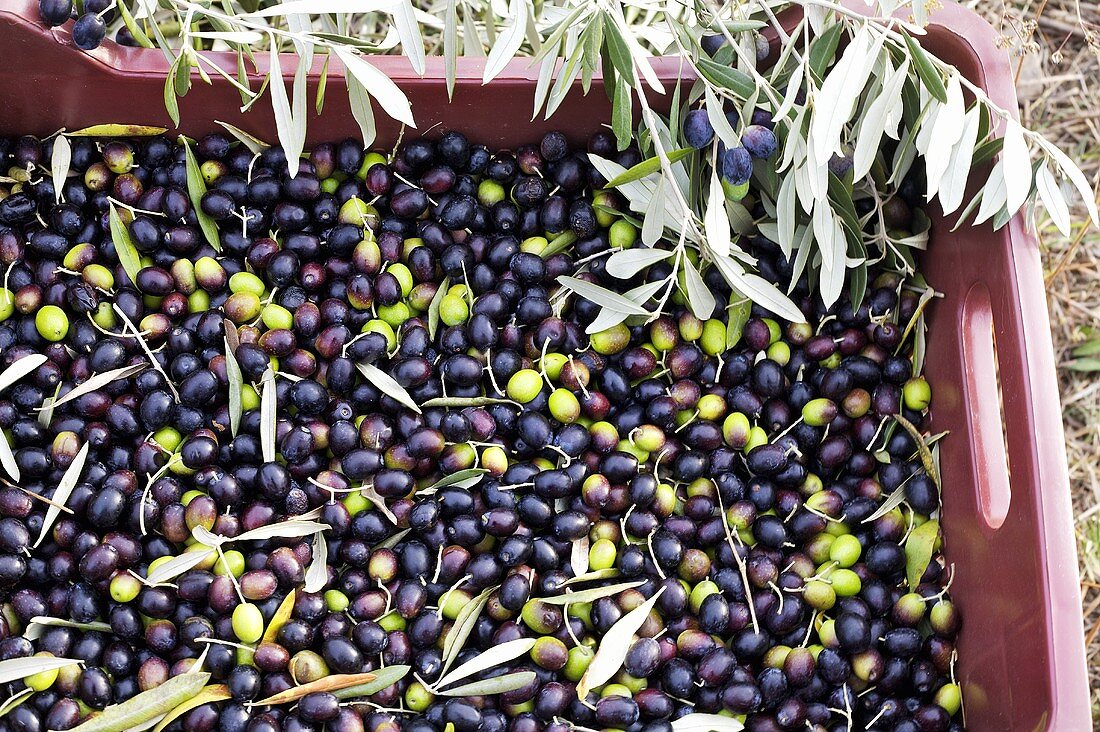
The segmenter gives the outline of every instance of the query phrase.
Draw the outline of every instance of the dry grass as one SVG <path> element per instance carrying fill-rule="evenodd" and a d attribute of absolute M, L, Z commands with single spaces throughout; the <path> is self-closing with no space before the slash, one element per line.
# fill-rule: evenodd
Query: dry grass
<path fill-rule="evenodd" d="M 1088 334 L 1100 332 L 1100 233 L 1093 227 L 1079 227 L 1068 240 L 1050 226 L 1040 226 L 1054 343 L 1060 365 L 1059 374 L 1074 506 L 1077 520 L 1089 669 L 1092 677 L 1094 717 L 1100 725 L 1100 373 L 1079 373 L 1066 368 L 1071 348 Z M 1002 32 L 1004 45 L 1012 48 L 1019 65 L 1018 81 L 1022 116 L 1028 124 L 1057 142 L 1080 164 L 1094 185 L 1100 178 L 1100 6 L 1093 0 L 967 0 Z"/>

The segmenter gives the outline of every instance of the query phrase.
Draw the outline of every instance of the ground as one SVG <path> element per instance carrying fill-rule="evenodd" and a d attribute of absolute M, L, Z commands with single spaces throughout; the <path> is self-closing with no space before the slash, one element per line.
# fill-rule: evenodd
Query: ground
<path fill-rule="evenodd" d="M 1089 338 L 1100 335 L 1100 231 L 1095 227 L 1076 226 L 1070 239 L 1062 237 L 1053 226 L 1039 223 L 1054 344 L 1058 359 L 1061 394 L 1078 539 L 1085 621 L 1084 627 L 1092 685 L 1093 715 L 1100 726 L 1100 370 L 1090 372 L 1071 369 L 1073 349 Z M 1100 165 L 1100 6 L 1093 0 L 966 0 L 966 4 L 981 12 L 1001 33 L 1004 46 L 1011 48 L 1017 62 L 1021 115 L 1027 125 L 1046 134 L 1077 160 L 1096 189 Z M 1084 220 L 1083 210 L 1077 210 L 1078 218 Z"/>

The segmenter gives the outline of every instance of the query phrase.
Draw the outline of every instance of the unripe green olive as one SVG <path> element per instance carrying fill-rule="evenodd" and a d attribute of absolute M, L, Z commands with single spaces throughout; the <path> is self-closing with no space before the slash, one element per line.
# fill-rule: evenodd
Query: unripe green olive
<path fill-rule="evenodd" d="M 752 426 L 747 416 L 740 412 L 733 412 L 728 415 L 723 424 L 723 435 L 726 442 L 732 449 L 745 449 L 750 437 Z"/>
<path fill-rule="evenodd" d="M 678 327 L 679 333 L 682 339 L 688 341 L 696 341 L 702 336 L 704 329 L 704 323 L 689 312 L 686 312 L 681 314 L 678 320 Z"/>
<path fill-rule="evenodd" d="M 638 238 L 638 229 L 631 223 L 623 219 L 619 219 L 610 224 L 608 235 L 611 248 L 627 249 L 632 247 Z"/>
<path fill-rule="evenodd" d="M 829 552 L 829 558 L 843 568 L 847 568 L 852 566 L 858 561 L 862 551 L 862 547 L 858 539 L 853 534 L 844 534 L 835 538 L 830 547 Z"/>
<path fill-rule="evenodd" d="M 278 329 L 289 330 L 293 328 L 293 314 L 286 308 L 273 302 L 263 306 L 261 313 L 261 319 L 265 326 L 270 329 Z"/>
<path fill-rule="evenodd" d="M 562 612 L 560 607 L 535 599 L 526 601 L 521 611 L 521 618 L 524 624 L 537 634 L 548 635 L 555 632 L 562 626 L 563 620 Z"/>
<path fill-rule="evenodd" d="M 230 290 L 234 293 L 240 293 L 244 292 L 253 294 L 258 298 L 264 294 L 266 288 L 262 280 L 257 276 L 249 272 L 241 271 L 233 274 L 229 279 Z"/>
<path fill-rule="evenodd" d="M 569 649 L 567 661 L 562 671 L 563 676 L 569 681 L 576 682 L 582 677 L 593 659 L 595 654 L 592 649 L 584 645 L 579 645 Z"/>
<path fill-rule="evenodd" d="M 226 301 L 223 308 L 227 317 L 238 324 L 247 323 L 257 318 L 260 314 L 262 306 L 259 296 L 252 292 L 243 291 L 232 294 Z"/>
<path fill-rule="evenodd" d="M 111 579 L 109 589 L 112 599 L 120 603 L 125 603 L 133 601 L 139 594 L 143 586 L 140 580 L 128 572 L 120 571 L 114 574 Z"/>
<path fill-rule="evenodd" d="M 548 407 L 553 418 L 564 424 L 569 424 L 576 421 L 581 412 L 581 406 L 577 397 L 570 391 L 560 387 L 552 392 L 548 401 Z"/>
<path fill-rule="evenodd" d="M 239 605 L 234 609 L 232 616 L 232 625 L 234 633 L 241 642 L 251 644 L 259 640 L 263 634 L 264 622 L 260 609 L 254 604 L 246 602 Z"/>
<path fill-rule="evenodd" d="M 956 683 L 947 683 L 938 689 L 935 694 L 933 699 L 936 704 L 944 709 L 949 715 L 953 716 L 958 713 L 961 707 L 962 700 L 961 689 Z"/>
<path fill-rule="evenodd" d="M 512 375 L 509 379 L 505 390 L 508 397 L 520 403 L 525 404 L 535 399 L 542 389 L 543 381 L 541 374 L 533 369 L 521 369 Z"/>
<path fill-rule="evenodd" d="M 68 333 L 69 325 L 68 316 L 61 308 L 53 305 L 45 305 L 40 308 L 35 316 L 35 325 L 40 335 L 47 341 L 56 342 L 63 340 Z"/>
<path fill-rule="evenodd" d="M 716 319 L 709 319 L 704 324 L 700 344 L 703 351 L 710 356 L 718 356 L 726 350 L 727 327 L 724 323 Z"/>
<path fill-rule="evenodd" d="M 630 330 L 623 322 L 616 325 L 591 335 L 590 340 L 592 349 L 602 355 L 614 355 L 624 350 L 630 343 Z"/>
<path fill-rule="evenodd" d="M 608 539 L 602 538 L 592 543 L 589 550 L 589 566 L 591 570 L 599 570 L 608 569 L 614 566 L 617 556 L 617 548 L 614 542 Z"/>
<path fill-rule="evenodd" d="M 917 377 L 909 379 L 903 387 L 903 399 L 906 407 L 915 411 L 922 411 L 928 408 L 932 396 L 930 387 L 927 381 L 923 377 Z"/>
<path fill-rule="evenodd" d="M 376 228 L 380 220 L 377 209 L 360 198 L 353 196 L 344 202 L 339 209 L 338 219 L 341 224 L 351 224 L 372 230 Z"/>
<path fill-rule="evenodd" d="M 449 326 L 456 326 L 466 322 L 469 315 L 469 308 L 466 301 L 463 297 L 453 294 L 447 294 L 441 299 L 439 311 L 440 320 Z"/>
<path fill-rule="evenodd" d="M 532 660 L 542 668 L 552 671 L 557 671 L 565 667 L 568 660 L 568 649 L 563 641 L 551 636 L 544 636 L 537 639 L 529 653 Z"/>

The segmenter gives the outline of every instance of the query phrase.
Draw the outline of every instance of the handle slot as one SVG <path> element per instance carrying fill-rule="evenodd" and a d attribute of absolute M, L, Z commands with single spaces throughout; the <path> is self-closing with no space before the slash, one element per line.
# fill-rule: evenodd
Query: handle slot
<path fill-rule="evenodd" d="M 960 323 L 965 370 L 964 386 L 971 411 L 969 421 L 972 434 L 971 444 L 977 473 L 978 505 L 985 524 L 991 529 L 997 529 L 1005 522 L 1011 503 L 1011 471 L 1007 448 L 1008 440 L 991 299 L 988 287 L 979 283 L 972 287 L 965 298 Z"/>

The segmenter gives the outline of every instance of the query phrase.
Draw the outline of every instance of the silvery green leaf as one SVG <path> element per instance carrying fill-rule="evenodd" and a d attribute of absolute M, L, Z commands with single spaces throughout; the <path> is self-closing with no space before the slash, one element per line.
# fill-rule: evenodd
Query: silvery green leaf
<path fill-rule="evenodd" d="M 814 209 L 814 233 L 822 259 L 819 281 L 820 294 L 824 303 L 829 307 L 838 300 L 842 292 L 848 265 L 846 259 L 847 240 L 840 220 L 832 211 L 827 201 L 823 201 Z M 821 217 L 823 229 L 818 230 L 819 210 L 829 212 Z M 829 262 L 826 264 L 826 252 L 829 252 Z"/>
<path fill-rule="evenodd" d="M 512 660 L 529 652 L 536 642 L 536 638 L 519 638 L 501 644 L 481 653 L 448 673 L 436 683 L 435 687 L 439 689 L 468 677 Z"/>
<path fill-rule="evenodd" d="M 725 205 L 725 196 L 722 186 L 714 169 L 712 169 L 704 218 L 704 230 L 709 250 L 719 256 L 728 256 L 730 252 L 731 240 L 730 224 Z"/>
<path fill-rule="evenodd" d="M 128 228 L 119 215 L 114 203 L 109 203 L 109 225 L 112 241 L 115 247 L 116 254 L 131 283 L 135 283 L 137 274 L 142 267 L 139 254 L 133 244 Z"/>
<path fill-rule="evenodd" d="M 55 137 L 51 159 L 51 175 L 55 193 L 55 200 L 60 204 L 64 184 L 69 172 L 72 155 L 71 145 L 64 134 L 60 134 Z"/>
<path fill-rule="evenodd" d="M 583 58 L 583 47 L 579 45 L 573 45 L 571 49 L 567 44 L 564 63 L 558 71 L 554 83 L 549 92 L 544 117 L 547 119 L 555 113 L 572 88 L 573 83 L 580 72 Z M 569 35 L 571 40 L 575 34 L 574 32 Z"/>
<path fill-rule="evenodd" d="M 278 3 L 249 14 L 244 17 L 271 17 L 295 14 L 343 14 L 379 12 L 391 12 L 397 0 L 287 0 L 286 2 Z"/>
<path fill-rule="evenodd" d="M 408 58 L 414 70 L 418 74 L 423 75 L 426 69 L 424 42 L 411 0 L 398 0 L 392 12 L 393 22 L 400 38 L 403 55 Z M 379 102 L 385 107 L 385 103 L 374 94 L 374 84 L 363 81 L 364 85 Z M 379 73 L 379 76 L 388 81 L 388 77 Z M 408 122 L 408 126 L 415 127 L 412 123 Z"/>
<path fill-rule="evenodd" d="M 486 84 L 497 76 L 517 53 L 522 44 L 530 12 L 528 0 L 511 0 L 508 25 L 499 36 L 491 49 L 483 71 L 483 84 Z"/>
<path fill-rule="evenodd" d="M 721 715 L 704 713 L 691 713 L 677 719 L 670 724 L 674 732 L 740 732 L 745 729 L 743 723 L 736 718 Z"/>
<path fill-rule="evenodd" d="M 26 687 L 21 690 L 16 692 L 0 704 L 0 718 L 5 716 L 24 702 L 36 691 L 30 687 Z"/>
<path fill-rule="evenodd" d="M 619 294 L 589 282 L 574 277 L 564 276 L 558 276 L 557 282 L 568 289 L 602 307 L 627 315 L 645 315 L 649 314 L 644 308 L 631 300 Z"/>
<path fill-rule="evenodd" d="M 727 350 L 732 349 L 739 343 L 742 336 L 744 327 L 751 315 L 752 302 L 749 298 L 741 296 L 736 290 L 731 290 L 729 305 L 727 309 L 726 346 Z"/>
<path fill-rule="evenodd" d="M 369 62 L 349 49 L 337 46 L 334 51 L 348 70 L 363 86 L 370 95 L 379 103 L 389 116 L 411 127 L 416 127 L 408 99 L 396 84 Z"/>
<path fill-rule="evenodd" d="M 485 54 L 480 34 L 476 24 L 476 16 L 474 12 L 466 2 L 462 2 L 463 44 L 463 55 L 467 57 L 484 57 Z"/>
<path fill-rule="evenodd" d="M 650 204 L 645 213 L 639 239 L 646 246 L 652 247 L 660 240 L 664 232 L 666 211 L 665 204 L 665 192 L 668 186 L 666 177 L 662 176 L 658 179 L 655 195 L 650 199 Z"/>
<path fill-rule="evenodd" d="M 879 507 L 874 513 L 863 519 L 861 523 L 869 523 L 874 521 L 889 513 L 900 505 L 905 499 L 905 491 L 900 486 L 895 489 Z"/>
<path fill-rule="evenodd" d="M 840 138 L 843 127 L 853 115 L 856 102 L 866 83 L 873 63 L 885 38 L 885 33 L 880 33 L 873 39 L 869 26 L 865 24 L 860 27 L 839 61 L 827 75 L 815 99 L 813 116 L 811 122 L 811 133 L 814 143 L 811 149 L 818 165 L 826 165 L 834 153 L 840 152 Z"/>
<path fill-rule="evenodd" d="M 796 229 L 795 240 L 796 238 L 795 250 L 796 254 L 792 269 L 791 279 L 787 291 L 788 296 L 795 289 L 808 262 L 809 256 L 813 248 L 811 245 L 813 235 L 812 226 L 804 226 L 800 225 Z"/>
<path fill-rule="evenodd" d="M 463 488 L 469 488 L 478 483 L 489 471 L 483 468 L 469 468 L 461 470 L 446 476 L 437 481 L 427 488 L 419 492 L 437 491 L 447 487 L 456 486 Z"/>
<path fill-rule="evenodd" d="M 80 665 L 84 662 L 76 659 L 62 658 L 56 658 L 45 656 L 35 656 L 31 657 L 15 658 L 0 661 L 0 684 L 5 684 L 23 679 L 38 672 L 66 667 L 72 665 Z"/>
<path fill-rule="evenodd" d="M 1100 225 L 1100 214 L 1097 207 L 1096 198 L 1088 181 L 1081 169 L 1055 144 L 1041 137 L 1037 142 L 1053 159 L 1063 173 L 1078 191 L 1094 225 Z"/>
<path fill-rule="evenodd" d="M 225 355 L 228 386 L 228 407 L 230 422 L 231 435 L 236 436 L 238 431 L 243 411 L 242 400 L 242 395 L 244 383 L 243 376 L 236 358 L 227 338 L 225 338 Z"/>
<path fill-rule="evenodd" d="M 601 686 L 612 678 L 621 668 L 634 636 L 647 619 L 654 605 L 664 591 L 663 586 L 650 598 L 615 622 L 602 637 L 594 657 L 577 685 L 578 698 L 584 698 L 591 689 Z"/>
<path fill-rule="evenodd" d="M 599 599 L 616 595 L 626 590 L 640 586 L 644 582 L 639 580 L 572 592 L 568 592 L 560 595 L 539 599 L 540 602 L 553 605 L 565 605 L 592 602 Z M 578 580 L 584 575 L 576 575 Z"/>
<path fill-rule="evenodd" d="M 64 396 L 53 402 L 52 408 L 56 408 L 84 395 L 105 387 L 114 382 L 137 374 L 147 368 L 147 363 L 138 363 L 99 374 L 95 374 L 86 381 L 75 387 Z"/>
<path fill-rule="evenodd" d="M 208 190 L 198 162 L 185 138 L 183 144 L 185 155 L 186 185 L 193 210 L 206 240 L 216 250 L 221 251 L 220 235 L 214 220 L 201 208 L 201 200 Z"/>
<path fill-rule="evenodd" d="M 270 367 L 265 370 L 261 378 L 261 415 L 260 433 L 262 453 L 265 462 L 274 462 L 276 458 L 277 402 L 277 391 L 274 374 Z"/>
<path fill-rule="evenodd" d="M 596 581 L 613 578 L 619 576 L 620 572 L 613 567 L 591 571 L 583 575 L 570 578 L 563 582 L 563 586 L 568 586 L 592 581 Z"/>
<path fill-rule="evenodd" d="M 668 286 L 669 280 L 665 279 L 646 283 L 627 291 L 623 295 L 641 306 L 662 289 Z"/>
<path fill-rule="evenodd" d="M 980 124 L 981 113 L 979 107 L 975 106 L 967 114 L 964 120 L 962 134 L 952 150 L 950 159 L 942 179 L 939 183 L 939 198 L 944 214 L 954 213 L 962 203 L 965 193 L 966 186 L 972 166 L 972 158 Z"/>
<path fill-rule="evenodd" d="M 1061 190 L 1050 171 L 1046 161 L 1041 164 L 1036 177 L 1036 182 L 1039 195 L 1048 214 L 1062 235 L 1066 237 L 1070 235 L 1071 222 L 1069 209 Z"/>
<path fill-rule="evenodd" d="M 400 541 L 411 532 L 411 529 L 403 529 L 388 537 L 376 545 L 371 549 L 389 548 L 391 549 L 397 546 Z"/>
<path fill-rule="evenodd" d="M 1004 206 L 1007 199 L 1007 191 L 1006 174 L 1003 157 L 995 165 L 981 193 L 981 202 L 973 225 L 979 225 L 992 217 Z"/>
<path fill-rule="evenodd" d="M 870 170 L 887 128 L 891 111 L 895 109 L 901 98 L 902 87 L 908 75 L 909 59 L 905 58 L 900 66 L 892 71 L 884 82 L 881 91 L 865 112 L 857 137 L 853 160 L 853 175 L 855 180 L 861 180 Z"/>
<path fill-rule="evenodd" d="M 289 172 L 293 176 L 297 171 L 297 158 L 292 156 L 296 143 L 297 136 L 290 102 L 283 78 L 278 45 L 272 36 L 269 51 L 269 88 L 276 124 L 277 135 L 280 143 L 286 152 Z"/>
<path fill-rule="evenodd" d="M 357 366 L 362 375 L 384 394 L 389 396 L 415 412 L 421 413 L 421 409 L 409 393 L 393 377 L 371 364 L 359 363 Z"/>
<path fill-rule="evenodd" d="M 607 16 L 609 17 L 625 43 L 634 66 L 651 89 L 660 94 L 664 94 L 664 87 L 649 61 L 649 55 L 638 41 L 633 30 L 626 22 L 621 5 L 617 3 L 609 4 Z"/>
<path fill-rule="evenodd" d="M 364 86 L 355 76 L 347 78 L 349 102 L 353 117 L 359 126 L 364 147 L 368 147 L 373 144 L 376 138 L 376 128 L 374 115 L 369 96 Z"/>
<path fill-rule="evenodd" d="M 270 145 L 249 133 L 234 125 L 218 120 L 214 121 L 228 131 L 233 137 L 239 141 L 254 154 L 258 154 L 270 147 Z"/>
<path fill-rule="evenodd" d="M 715 298 L 696 267 L 684 256 L 683 261 L 684 278 L 687 294 L 688 303 L 696 318 L 704 321 L 711 318 L 716 304 Z"/>
<path fill-rule="evenodd" d="M 223 41 L 227 43 L 235 43 L 247 45 L 252 45 L 261 41 L 263 37 L 259 32 L 245 30 L 243 31 L 199 31 L 190 33 L 190 37 L 212 40 Z"/>
<path fill-rule="evenodd" d="M 41 637 L 47 627 L 60 627 L 91 631 L 110 633 L 113 631 L 108 623 L 98 622 L 81 623 L 66 619 L 47 616 L 35 616 L 30 619 L 22 636 L 33 641 Z"/>
<path fill-rule="evenodd" d="M 812 224 L 817 245 L 821 255 L 823 269 L 831 269 L 836 265 L 843 265 L 843 259 L 837 257 L 835 244 L 831 240 L 833 233 L 834 214 L 828 201 L 818 201 L 815 206 L 812 215 Z"/>
<path fill-rule="evenodd" d="M 1006 205 L 1009 213 L 1014 213 L 1020 209 L 1030 193 L 1033 179 L 1030 152 L 1024 139 L 1022 126 L 1016 120 L 1009 118 L 1006 123 L 1005 141 L 1002 155 L 1004 164 L 1006 188 Z"/>
<path fill-rule="evenodd" d="M 756 303 L 785 319 L 794 323 L 806 323 L 805 317 L 796 305 L 772 283 L 757 275 L 746 272 L 740 264 L 728 257 L 716 257 L 714 261 L 722 275 L 732 287 Z"/>
<path fill-rule="evenodd" d="M 926 52 L 922 49 L 919 43 L 907 32 L 903 32 L 902 35 L 909 51 L 909 55 L 913 60 L 915 69 L 925 88 L 937 99 L 942 102 L 947 102 L 947 93 L 940 74 Z M 913 7 L 915 13 L 923 13 L 924 9 L 915 7 L 920 3 L 914 3 Z"/>
<path fill-rule="evenodd" d="M 359 685 L 333 690 L 333 695 L 342 700 L 353 699 L 370 696 L 391 686 L 401 680 L 411 671 L 411 667 L 407 665 L 393 665 L 383 667 L 372 672 L 376 678 L 372 681 Z"/>
<path fill-rule="evenodd" d="M 0 429 L 0 463 L 11 479 L 17 483 L 21 480 L 21 473 L 14 455 L 7 433 L 2 429 Z"/>
<path fill-rule="evenodd" d="M 179 576 L 189 571 L 208 559 L 215 553 L 215 549 L 205 549 L 207 550 L 186 551 L 159 565 L 143 580 L 145 584 L 152 586 L 166 583 Z"/>
<path fill-rule="evenodd" d="M 557 67 L 558 56 L 560 43 L 553 47 L 553 52 L 546 54 L 540 63 L 538 79 L 535 90 L 532 115 L 531 120 L 535 119 L 545 103 L 553 80 L 553 74 Z"/>
<path fill-rule="evenodd" d="M 630 315 L 609 309 L 603 309 L 591 323 L 585 328 L 585 333 L 589 335 L 594 334 L 615 326 L 631 317 Z"/>
<path fill-rule="evenodd" d="M 441 407 L 448 408 L 461 408 L 479 406 L 487 406 L 493 404 L 499 404 L 510 403 L 518 405 L 517 403 L 505 398 L 486 396 L 479 397 L 438 397 L 430 399 L 424 402 L 423 407 L 426 408 Z"/>
<path fill-rule="evenodd" d="M 613 276 L 622 279 L 628 279 L 651 266 L 672 256 L 671 250 L 638 247 L 615 252 L 606 261 L 606 271 Z"/>
<path fill-rule="evenodd" d="M 490 678 L 439 692 L 441 696 L 453 697 L 472 696 L 481 696 L 499 694 L 523 688 L 535 680 L 536 674 L 531 671 L 523 671 Z"/>
<path fill-rule="evenodd" d="M 628 183 L 646 178 L 661 171 L 663 162 L 660 155 L 653 155 L 632 167 L 623 173 L 609 180 L 606 187 L 613 188 L 618 188 Z M 664 156 L 671 164 L 676 163 L 691 155 L 695 151 L 691 148 L 669 149 Z"/>
<path fill-rule="evenodd" d="M 20 358 L 14 362 L 2 372 L 0 372 L 0 391 L 2 391 L 36 369 L 48 360 L 48 356 L 41 354 L 30 354 Z"/>
<path fill-rule="evenodd" d="M 806 67 L 802 64 L 796 64 L 790 77 L 787 84 L 786 95 L 779 107 L 773 115 L 773 120 L 777 121 L 786 119 L 790 112 L 796 104 L 799 93 L 802 89 L 804 76 Z"/>
<path fill-rule="evenodd" d="M 304 591 L 310 593 L 320 592 L 328 581 L 328 545 L 322 530 L 314 534 L 312 550 L 312 560 L 306 571 L 304 579 Z"/>
<path fill-rule="evenodd" d="M 640 180 L 636 180 L 619 186 L 617 190 L 625 196 L 630 204 L 631 209 L 637 212 L 644 212 L 647 208 L 652 195 L 651 189 Z M 627 169 L 617 163 L 594 154 L 589 154 L 589 160 L 605 179 L 610 181 L 626 173 Z"/>
<path fill-rule="evenodd" d="M 442 651 L 443 663 L 442 674 L 446 673 L 456 660 L 479 617 L 490 595 L 496 588 L 495 586 L 485 590 L 461 609 L 455 619 L 450 631 L 446 634 Z"/>
<path fill-rule="evenodd" d="M 452 99 L 457 75 L 458 37 L 458 25 L 457 8 L 460 0 L 447 0 L 447 4 L 444 21 L 445 25 L 443 36 L 443 51 L 448 98 Z"/>
<path fill-rule="evenodd" d="M 729 148 L 739 145 L 739 137 L 726 117 L 722 103 L 709 85 L 705 85 L 705 107 L 708 118 L 719 140 Z"/>
<path fill-rule="evenodd" d="M 930 127 L 931 131 L 930 142 L 925 151 L 925 161 L 928 183 L 926 195 L 930 201 L 938 190 L 941 180 L 949 165 L 952 150 L 964 131 L 965 121 L 965 108 L 958 74 L 953 74 L 947 85 L 948 101 L 939 107 L 934 123 Z"/>
<path fill-rule="evenodd" d="M 328 524 L 300 518 L 296 518 L 278 523 L 260 527 L 243 533 L 235 537 L 224 539 L 231 542 L 254 541 L 262 541 L 274 538 L 298 538 L 312 535 L 331 528 Z"/>
<path fill-rule="evenodd" d="M 83 471 L 90 447 L 89 442 L 84 442 L 73 460 L 64 473 L 56 488 L 52 497 L 52 501 L 47 510 L 39 536 L 33 546 L 38 547 L 41 543 L 45 539 L 65 504 L 75 488 Z"/>
<path fill-rule="evenodd" d="M 570 554 L 570 566 L 573 570 L 574 576 L 580 576 L 586 574 L 589 569 L 590 538 L 587 534 L 572 542 Z"/>
<path fill-rule="evenodd" d="M 427 321 L 429 337 L 434 340 L 439 325 L 440 317 L 440 309 L 442 300 L 445 296 L 450 286 L 450 277 L 445 277 L 438 287 L 429 304 L 427 315 Z"/>
<path fill-rule="evenodd" d="M 775 240 L 779 245 L 785 257 L 789 258 L 793 252 L 794 244 L 794 236 L 797 223 L 797 217 L 795 209 L 795 180 L 793 175 L 785 175 L 781 183 L 776 203 L 776 218 L 777 234 Z"/>

